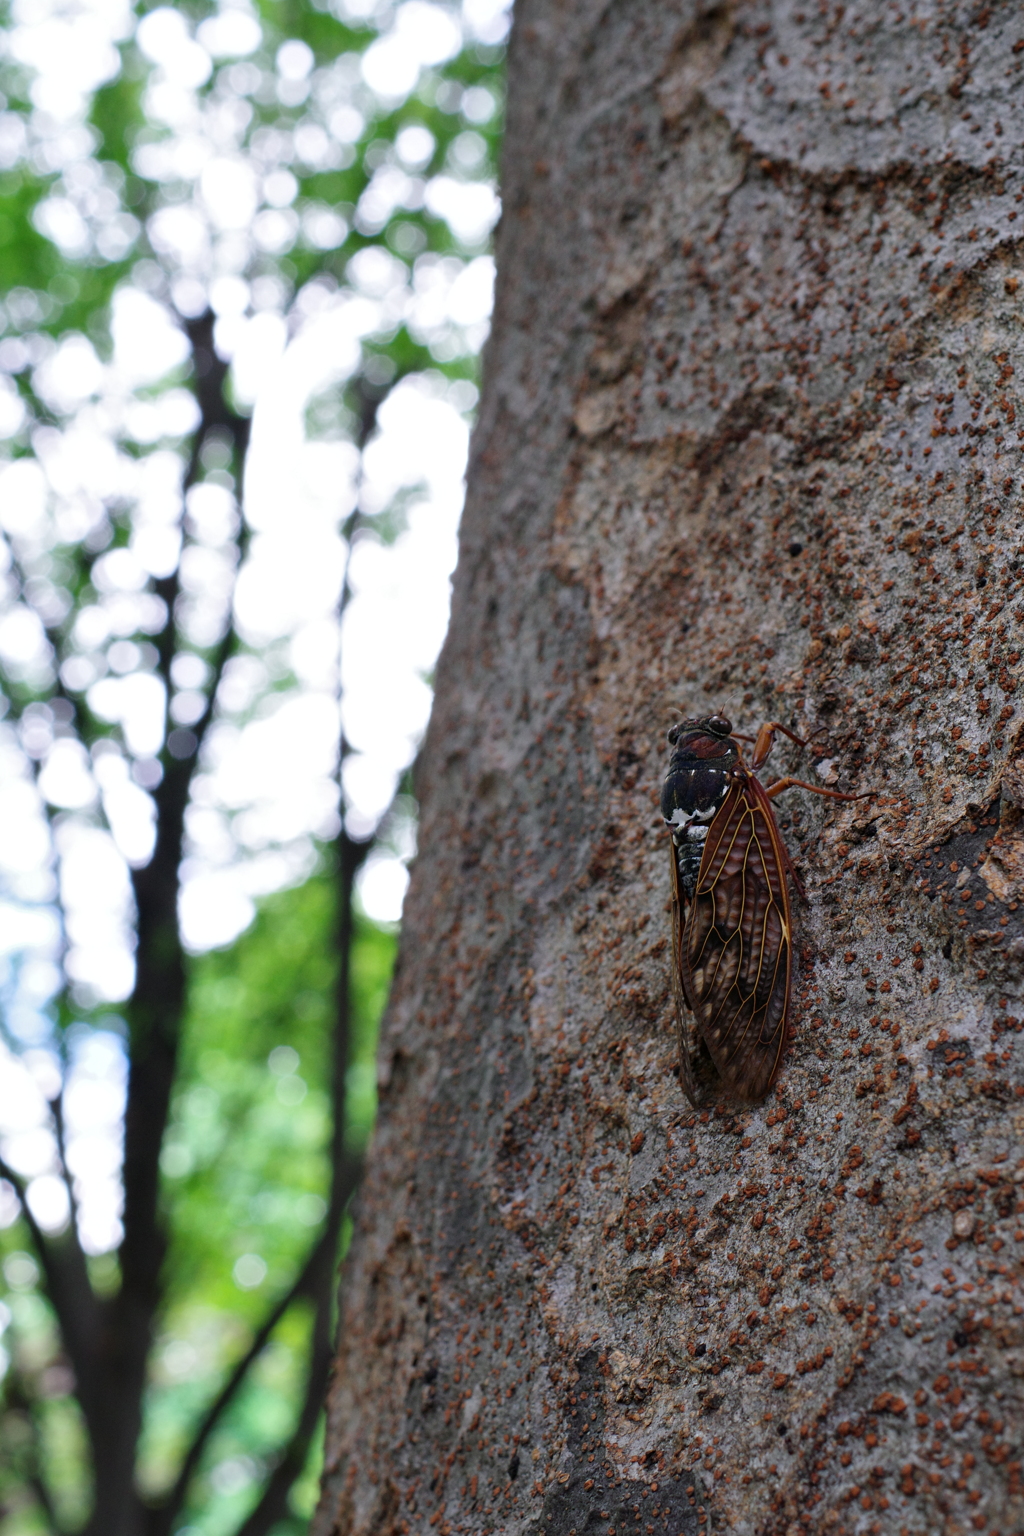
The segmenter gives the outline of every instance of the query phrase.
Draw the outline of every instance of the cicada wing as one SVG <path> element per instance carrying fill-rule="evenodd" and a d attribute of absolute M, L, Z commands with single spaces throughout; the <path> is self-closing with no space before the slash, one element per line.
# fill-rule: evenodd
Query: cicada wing
<path fill-rule="evenodd" d="M 699 1108 L 721 1097 L 718 1075 L 705 1044 L 696 1017 L 695 1002 L 686 992 L 685 937 L 690 907 L 680 881 L 676 846 L 670 840 L 671 866 L 673 962 L 672 977 L 679 1047 L 680 1081 L 688 1099 L 695 1108 Z"/>
<path fill-rule="evenodd" d="M 769 1090 L 781 1057 L 789 1001 L 792 945 L 790 907 L 786 879 L 788 861 L 768 798 L 754 776 L 743 773 L 735 782 L 709 829 L 696 889 L 683 936 L 682 984 L 693 1008 L 702 1038 L 725 1087 L 735 1096 L 752 1102 L 762 1099 Z"/>

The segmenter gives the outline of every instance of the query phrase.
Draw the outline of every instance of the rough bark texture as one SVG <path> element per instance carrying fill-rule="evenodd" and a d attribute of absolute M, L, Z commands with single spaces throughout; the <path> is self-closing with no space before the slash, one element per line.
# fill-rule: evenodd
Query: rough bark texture
<path fill-rule="evenodd" d="M 382 1114 L 347 1272 L 318 1533 L 788 1532 L 1020 1532 L 1024 1296 L 1020 1293 L 1024 843 L 1014 680 L 1021 634 L 1019 340 L 1024 291 L 1024 19 L 1017 4 L 835 7 L 743 4 L 709 11 L 666 0 L 520 0 L 513 37 L 497 307 L 470 480 L 452 624 L 421 769 L 422 841 L 381 1053 Z M 742 730 L 776 717 L 816 735 L 813 755 L 782 747 L 771 766 L 884 796 L 878 804 L 834 808 L 794 790 L 779 814 L 810 897 L 799 913 L 796 1033 L 771 1100 L 737 1115 L 692 1113 L 678 1088 L 669 973 L 669 852 L 656 801 L 672 719 L 717 706 Z"/>

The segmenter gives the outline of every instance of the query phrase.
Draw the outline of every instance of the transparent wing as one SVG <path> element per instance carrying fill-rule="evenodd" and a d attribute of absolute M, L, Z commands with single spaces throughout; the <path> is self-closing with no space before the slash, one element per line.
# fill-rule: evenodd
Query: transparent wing
<path fill-rule="evenodd" d="M 791 917 L 786 877 L 790 866 L 767 795 L 752 774 L 740 774 L 709 829 L 695 895 L 681 932 L 679 969 L 682 989 L 724 1088 L 738 1098 L 757 1102 L 768 1093 L 780 1060 L 788 1011 L 792 952 Z"/>

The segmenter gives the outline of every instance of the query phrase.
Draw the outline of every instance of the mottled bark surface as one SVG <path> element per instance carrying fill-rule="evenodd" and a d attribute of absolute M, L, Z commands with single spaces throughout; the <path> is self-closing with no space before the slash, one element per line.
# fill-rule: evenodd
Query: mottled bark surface
<path fill-rule="evenodd" d="M 452 624 L 421 771 L 422 839 L 381 1055 L 382 1112 L 347 1272 L 318 1533 L 674 1533 L 1004 1532 L 1024 1530 L 1022 1221 L 1024 792 L 1014 691 L 1020 641 L 1021 319 L 1024 308 L 1024 17 L 1016 4 L 835 7 L 743 4 L 706 12 L 665 0 L 520 0 L 513 39 L 497 309 L 471 474 Z M 691 1112 L 677 1084 L 669 968 L 669 855 L 656 801 L 672 719 L 716 706 L 746 730 L 771 717 L 819 734 L 807 755 L 783 743 L 770 767 L 883 794 L 880 803 L 836 807 L 792 791 L 779 814 L 810 899 L 799 911 L 796 1032 L 771 1100 L 737 1115 Z"/>

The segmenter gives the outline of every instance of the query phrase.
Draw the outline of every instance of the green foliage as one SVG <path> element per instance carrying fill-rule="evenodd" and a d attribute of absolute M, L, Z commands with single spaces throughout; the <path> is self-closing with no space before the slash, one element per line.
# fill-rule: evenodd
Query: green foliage
<path fill-rule="evenodd" d="M 293 1281 L 319 1230 L 329 1183 L 329 1045 L 337 968 L 331 942 L 335 916 L 333 880 L 325 875 L 264 900 L 254 925 L 234 946 L 193 960 L 181 1070 L 162 1160 L 171 1228 L 166 1295 L 148 1403 L 139 1477 L 156 1494 L 173 1477 L 195 1422 L 274 1298 Z M 211 1447 L 208 1470 L 193 1492 L 193 1521 L 206 1536 L 228 1529 L 247 1502 L 246 1491 L 261 1463 L 286 1436 L 301 1397 L 310 1316 L 298 1307 L 287 1315 Z M 347 1117 L 356 1137 L 365 1143 L 373 1118 L 373 1069 L 377 1030 L 394 959 L 395 935 L 359 917 L 353 951 L 353 1021 Z"/>
<path fill-rule="evenodd" d="M 0 177 L 0 268 L 4 290 L 20 287 L 45 289 L 60 271 L 62 263 L 54 247 L 37 232 L 31 221 L 31 215 L 41 196 L 44 184 L 37 179 L 18 171 L 8 171 Z M 59 308 L 48 293 L 40 305 L 51 315 L 59 314 Z"/>
<path fill-rule="evenodd" d="M 4 962 L 2 1038 L 20 1050 L 31 1038 L 65 1066 L 92 1039 L 137 1052 L 121 1013 L 77 981 L 72 957 L 79 920 L 53 886 L 71 832 L 118 832 L 110 790 L 147 788 L 156 812 L 181 759 L 171 741 L 182 697 L 198 692 L 214 723 L 239 731 L 301 685 L 288 666 L 288 635 L 257 653 L 233 631 L 230 580 L 249 550 L 244 524 L 215 539 L 177 513 L 184 551 L 180 571 L 162 575 L 159 561 L 119 580 L 148 529 L 132 473 L 171 464 L 168 496 L 199 486 L 233 497 L 241 485 L 249 405 L 228 369 L 230 309 L 213 330 L 219 391 L 205 397 L 200 352 L 140 385 L 103 370 L 115 356 L 113 316 L 122 290 L 141 290 L 195 340 L 219 278 L 235 281 L 247 321 L 271 318 L 292 334 L 340 294 L 373 298 L 376 272 L 399 298 L 363 332 L 357 371 L 308 403 L 306 436 L 366 442 L 376 407 L 405 374 L 429 371 L 451 382 L 476 379 L 481 325 L 450 319 L 421 324 L 412 301 L 436 281 L 450 286 L 488 244 L 429 208 L 429 180 L 493 181 L 502 120 L 501 47 L 468 40 L 455 57 L 423 68 L 407 95 L 375 95 L 361 74 L 363 55 L 391 25 L 398 7 L 384 0 L 372 15 L 352 15 L 340 0 L 259 0 L 262 40 L 246 54 L 212 58 L 208 76 L 179 89 L 136 39 L 137 24 L 160 5 L 138 4 L 129 34 L 116 37 L 109 76 L 64 117 L 46 108 L 16 39 L 32 8 L 0 9 L 12 41 L 0 56 L 0 474 L 17 459 L 38 485 L 42 511 L 32 524 L 0 505 L 0 630 L 38 639 L 0 647 L 0 769 L 38 792 L 40 835 L 49 840 L 37 873 L 20 886 L 0 856 L 0 900 L 54 916 L 61 940 L 42 956 L 64 970 L 19 1037 L 21 955 Z M 293 1284 L 323 1227 L 331 1170 L 330 1039 L 336 1004 L 337 932 L 331 850 L 320 848 L 322 873 L 263 901 L 252 928 L 228 948 L 191 959 L 172 1105 L 161 1154 L 161 1204 L 168 1235 L 137 1463 L 137 1485 L 152 1505 L 173 1485 L 197 1427 L 274 1303 Z M 9 1184 L 0 1190 L 0 1536 L 79 1531 L 88 1520 L 93 1496 L 89 1441 L 58 1319 L 24 1217 L 12 1221 Z M 178 1524 L 182 1532 L 229 1536 L 249 1512 L 295 1425 L 308 1378 L 313 1309 L 305 1297 L 287 1309 L 207 1445 Z M 374 1042 L 394 960 L 395 934 L 358 915 L 350 959 L 352 1022 L 343 1137 L 350 1156 L 367 1148 L 375 1110 Z M 164 746 L 141 749 L 93 689 L 125 677 L 166 687 Z M 202 186 L 203 166 L 214 152 L 251 171 L 255 201 L 247 226 L 221 228 Z M 47 789 L 46 764 L 53 744 L 74 746 L 96 795 L 64 800 Z M 277 1536 L 304 1531 L 316 1497 L 318 1435 Z M 63 397 L 45 370 L 70 340 L 98 381 Z M 110 1302 L 123 1293 L 117 1252 L 89 1252 L 86 1268 L 95 1297 Z M 166 214 L 193 216 L 206 230 L 205 254 L 186 256 L 159 232 Z M 414 490 L 406 487 L 361 530 L 386 544 L 400 535 Z M 240 861 L 250 856 L 228 806 L 210 811 L 209 795 L 189 808 L 218 818 Z M 280 48 L 299 41 L 313 51 L 308 75 L 282 73 Z M 219 13 L 212 0 L 175 7 L 195 31 Z M 219 688 L 229 661 L 249 666 L 254 687 Z M 400 135 L 420 129 L 420 157 L 399 151 Z M 194 412 L 174 408 L 189 391 L 202 408 L 197 440 Z M 405 856 L 395 817 L 379 836 Z M 176 682 L 174 661 L 185 660 L 202 682 Z M 71 1228 L 49 1240 L 56 1255 L 73 1250 Z M 222 560 L 206 594 L 194 573 Z"/>
<path fill-rule="evenodd" d="M 336 966 L 333 943 L 334 889 L 327 876 L 318 876 L 303 886 L 265 899 L 253 927 L 230 948 L 195 959 L 177 1090 L 162 1161 L 173 1224 L 167 1302 L 170 1311 L 186 1303 L 194 1285 L 238 1311 L 261 1314 L 264 1296 L 287 1284 L 318 1226 L 327 1184 L 328 1077 Z M 349 1076 L 357 1103 L 351 1106 L 364 1138 L 374 1110 L 365 1088 L 394 953 L 395 937 L 360 917 L 353 952 L 353 1035 Z M 240 1293 L 230 1276 L 236 1256 L 258 1251 L 269 1265 L 261 1295 Z"/>
<path fill-rule="evenodd" d="M 139 1479 L 146 1492 L 159 1496 L 173 1480 L 193 1430 L 274 1298 L 287 1289 L 317 1237 L 329 1184 L 329 1044 L 336 981 L 334 881 L 322 873 L 301 886 L 266 898 L 252 927 L 232 947 L 193 959 L 180 1072 L 162 1162 L 171 1239 L 139 1461 Z M 37 1290 L 38 1268 L 28 1254 L 29 1236 L 20 1222 L 0 1234 L 0 1257 L 6 1260 L 0 1302 L 12 1315 L 6 1341 L 14 1354 L 11 1380 L 25 1383 L 25 1403 L 9 1402 L 0 1419 L 0 1500 L 11 1494 L 16 1509 L 33 1439 L 38 1436 L 54 1494 L 71 1529 L 87 1509 L 85 1448 L 66 1370 L 53 1363 L 58 1352 L 53 1313 Z M 308 1307 L 289 1311 L 210 1446 L 205 1468 L 192 1490 L 188 1522 L 207 1536 L 230 1530 L 248 1507 L 263 1464 L 288 1433 L 301 1399 L 310 1321 Z M 375 1041 L 394 959 L 396 935 L 359 915 L 352 953 L 352 1031 L 347 1116 L 354 1144 L 361 1151 L 373 1122 Z M 0 1520 L 4 1536 L 42 1529 L 27 1498 L 22 1513 Z M 318 1451 L 293 1501 L 303 1517 L 310 1513 Z M 93 1284 L 104 1285 L 103 1261 L 93 1261 Z M 33 1392 L 47 1378 L 44 1398 Z"/>

